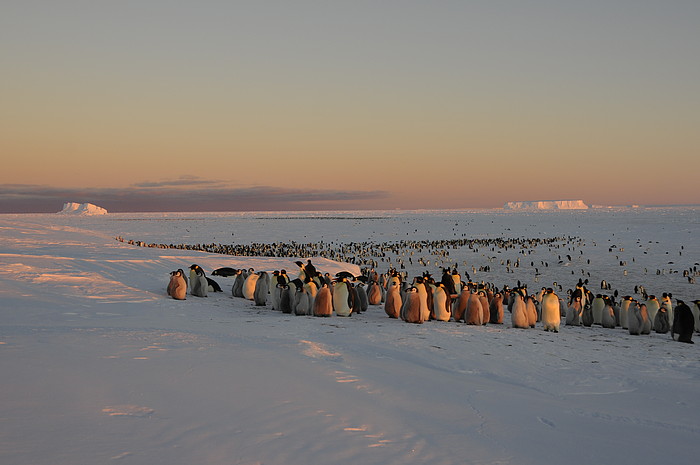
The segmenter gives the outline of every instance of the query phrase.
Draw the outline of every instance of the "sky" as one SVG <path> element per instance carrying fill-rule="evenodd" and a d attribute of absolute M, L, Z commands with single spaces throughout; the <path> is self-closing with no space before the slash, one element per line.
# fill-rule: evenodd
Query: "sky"
<path fill-rule="evenodd" d="M 700 172 L 700 3 L 696 0 L 631 0 L 345 1 L 62 1 L 7 0 L 0 4 L 0 58 L 3 64 L 0 91 L 0 212 L 59 212 L 64 202 L 91 202 L 113 211 L 192 211 L 465 208 L 494 208 L 512 200 L 581 199 L 589 205 L 645 205 L 700 204 L 696 175 Z"/>

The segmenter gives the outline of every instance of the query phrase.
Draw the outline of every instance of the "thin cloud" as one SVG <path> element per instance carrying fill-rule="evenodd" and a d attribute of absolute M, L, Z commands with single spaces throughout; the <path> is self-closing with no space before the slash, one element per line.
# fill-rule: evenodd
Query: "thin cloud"
<path fill-rule="evenodd" d="M 226 182 L 219 180 L 211 180 L 189 175 L 184 175 L 179 178 L 174 180 L 152 181 L 146 181 L 134 184 L 131 186 L 138 188 L 150 188 L 173 187 L 202 186 L 223 186 Z"/>
<path fill-rule="evenodd" d="M 214 187 L 205 187 L 188 189 L 171 187 L 144 186 L 129 188 L 94 188 L 74 189 L 35 185 L 6 184 L 0 186 L 0 213 L 50 213 L 60 211 L 64 202 L 92 203 L 105 208 L 111 212 L 193 211 L 245 211 L 329 209 L 370 209 L 376 201 L 390 197 L 387 191 L 324 190 L 283 188 L 270 186 L 260 186 L 244 188 Z M 208 184 L 204 179 L 202 185 Z"/>

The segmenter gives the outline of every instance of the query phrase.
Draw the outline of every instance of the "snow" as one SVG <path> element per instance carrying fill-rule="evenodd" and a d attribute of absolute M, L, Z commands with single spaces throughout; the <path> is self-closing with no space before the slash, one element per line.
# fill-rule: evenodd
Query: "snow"
<path fill-rule="evenodd" d="M 233 278 L 215 278 L 226 292 L 176 302 L 165 294 L 169 271 L 198 263 L 209 273 L 219 267 L 295 270 L 294 260 L 310 258 L 321 272 L 359 268 L 315 255 L 292 257 L 239 257 L 173 248 L 139 247 L 126 242 L 131 239 L 149 244 L 268 243 L 281 241 L 338 245 L 364 241 L 395 242 L 399 240 L 579 237 L 557 245 L 504 249 L 481 246 L 450 249 L 446 258 L 416 248 L 406 269 L 412 277 L 426 269 L 439 276 L 437 266 L 457 263 L 475 279 L 513 285 L 520 279 L 534 289 L 557 280 L 566 289 L 585 276 L 595 293 L 602 278 L 625 294 L 641 283 L 658 296 L 664 291 L 691 302 L 699 290 L 679 273 L 699 261 L 698 208 L 630 210 L 515 212 L 498 211 L 125 214 L 102 216 L 0 215 L 0 370 L 0 462 L 4 465 L 97 463 L 166 464 L 443 464 L 636 463 L 692 462 L 697 455 L 700 367 L 699 346 L 677 343 L 667 335 L 630 336 L 625 330 L 561 326 L 560 333 L 512 329 L 509 324 L 478 327 L 452 322 L 427 322 L 419 326 L 388 318 L 380 305 L 348 318 L 320 318 L 286 315 L 230 295 Z M 508 267 L 503 261 L 521 258 L 520 267 Z"/>
<path fill-rule="evenodd" d="M 103 208 L 90 203 L 83 203 L 81 204 L 73 202 L 64 203 L 63 207 L 59 214 L 87 215 L 104 215 L 108 213 L 106 209 Z"/>
<path fill-rule="evenodd" d="M 538 210 L 560 210 L 583 209 L 588 209 L 589 207 L 581 200 L 537 200 L 535 201 L 509 201 L 504 205 L 504 209 L 515 210 L 527 210 L 531 209 Z"/>

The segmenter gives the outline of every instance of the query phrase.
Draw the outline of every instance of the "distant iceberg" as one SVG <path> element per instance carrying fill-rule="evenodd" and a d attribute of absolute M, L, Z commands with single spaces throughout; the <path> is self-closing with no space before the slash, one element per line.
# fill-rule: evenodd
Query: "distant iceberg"
<path fill-rule="evenodd" d="M 104 215 L 108 213 L 106 209 L 103 208 L 90 203 L 83 203 L 81 204 L 73 202 L 68 202 L 63 204 L 63 209 L 57 213 L 61 214 L 90 215 Z"/>
<path fill-rule="evenodd" d="M 538 200 L 536 201 L 510 201 L 505 203 L 503 208 L 507 210 L 563 210 L 586 209 L 590 208 L 581 200 Z"/>

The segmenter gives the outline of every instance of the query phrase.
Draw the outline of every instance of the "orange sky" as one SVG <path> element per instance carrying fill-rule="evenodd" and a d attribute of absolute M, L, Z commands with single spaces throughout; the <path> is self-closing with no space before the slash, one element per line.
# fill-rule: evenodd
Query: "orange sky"
<path fill-rule="evenodd" d="M 555 1 L 517 2 L 359 2 L 345 5 L 318 3 L 205 2 L 178 7 L 167 2 L 96 4 L 89 2 L 18 2 L 0 7 L 0 54 L 4 62 L 0 132 L 3 168 L 0 172 L 0 211 L 36 210 L 57 211 L 64 201 L 106 200 L 116 210 L 138 209 L 147 199 L 164 210 L 208 209 L 215 197 L 217 208 L 443 208 L 500 207 L 506 200 L 582 199 L 589 204 L 699 204 L 696 176 L 700 169 L 700 62 L 696 57 L 700 34 L 700 3 L 679 1 L 656 3 L 627 1 L 564 5 Z M 248 203 L 252 191 L 267 201 Z"/>

